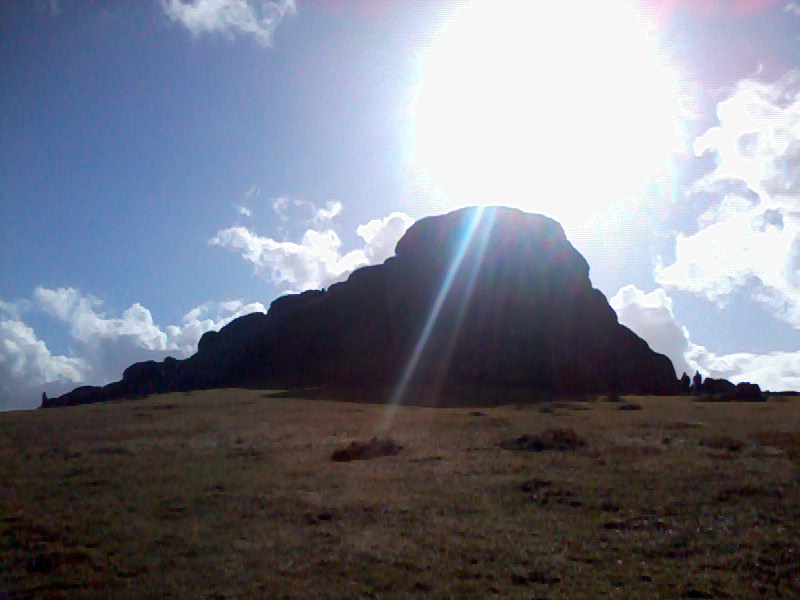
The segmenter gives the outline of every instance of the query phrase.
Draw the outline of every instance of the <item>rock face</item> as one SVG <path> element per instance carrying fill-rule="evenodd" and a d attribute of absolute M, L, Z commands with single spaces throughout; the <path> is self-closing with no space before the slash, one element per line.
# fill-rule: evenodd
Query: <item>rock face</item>
<path fill-rule="evenodd" d="M 327 289 L 282 297 L 273 302 L 267 314 L 249 314 L 201 337 L 197 353 L 189 359 L 139 363 L 127 368 L 121 381 L 102 388 L 81 388 L 46 403 L 47 407 L 174 391 L 237 386 L 363 388 L 394 389 L 401 380 L 407 390 L 426 388 L 440 390 L 511 388 L 560 393 L 608 393 L 677 394 L 681 389 L 669 358 L 652 351 L 645 342 L 620 323 L 602 293 L 591 287 L 588 264 L 568 241 L 560 225 L 548 217 L 499 207 L 482 209 L 470 208 L 417 221 L 397 244 L 396 255 L 383 264 L 358 269 L 345 281 Z"/>

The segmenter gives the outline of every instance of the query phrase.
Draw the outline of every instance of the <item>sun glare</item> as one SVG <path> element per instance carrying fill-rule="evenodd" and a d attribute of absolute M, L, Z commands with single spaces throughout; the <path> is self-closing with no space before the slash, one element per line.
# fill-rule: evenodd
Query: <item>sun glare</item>
<path fill-rule="evenodd" d="M 475 0 L 459 12 L 424 58 L 422 79 L 416 106 L 416 161 L 455 204 L 506 204 L 552 216 L 566 225 L 583 223 L 612 203 L 630 199 L 651 174 L 663 168 L 669 155 L 680 147 L 674 100 L 675 78 L 649 42 L 641 17 L 629 3 L 621 1 L 531 2 L 527 0 Z"/>

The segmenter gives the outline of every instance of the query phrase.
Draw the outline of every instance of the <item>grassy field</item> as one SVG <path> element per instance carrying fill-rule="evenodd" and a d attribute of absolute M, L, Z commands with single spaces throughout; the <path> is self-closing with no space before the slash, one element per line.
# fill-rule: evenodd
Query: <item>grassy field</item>
<path fill-rule="evenodd" d="M 642 410 L 620 410 L 620 403 L 564 402 L 482 409 L 400 408 L 394 413 L 376 405 L 279 398 L 256 390 L 222 390 L 158 396 L 136 401 L 0 415 L 0 598 L 597 598 L 799 598 L 800 594 L 800 417 L 797 400 L 749 404 L 697 403 L 688 398 L 631 398 Z M 533 452 L 504 449 L 498 444 L 553 428 L 573 430 L 586 444 L 563 450 Z M 333 452 L 376 435 L 404 446 L 396 455 L 368 460 L 332 462 Z"/>

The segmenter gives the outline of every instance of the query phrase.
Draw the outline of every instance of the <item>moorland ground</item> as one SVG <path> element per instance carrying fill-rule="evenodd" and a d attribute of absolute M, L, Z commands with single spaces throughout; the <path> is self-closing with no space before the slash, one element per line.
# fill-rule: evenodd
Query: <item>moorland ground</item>
<path fill-rule="evenodd" d="M 800 598 L 800 415 L 796 399 L 753 404 L 696 402 L 689 398 L 631 398 L 642 410 L 620 410 L 621 403 L 564 401 L 483 409 L 440 409 L 401 407 L 394 413 L 379 405 L 284 398 L 254 390 L 215 390 L 61 409 L 0 414 L 0 597 L 5 598 L 677 598 Z M 506 450 L 497 444 L 552 428 L 571 430 L 586 443 L 562 450 L 534 452 Z M 396 455 L 349 462 L 332 462 L 332 452 L 377 435 L 404 446 Z"/>

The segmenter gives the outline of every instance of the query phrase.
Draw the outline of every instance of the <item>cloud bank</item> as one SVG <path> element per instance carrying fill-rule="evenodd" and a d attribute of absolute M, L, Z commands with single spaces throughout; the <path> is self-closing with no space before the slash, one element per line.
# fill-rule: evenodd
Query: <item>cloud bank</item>
<path fill-rule="evenodd" d="M 161 0 L 162 9 L 170 19 L 185 26 L 196 36 L 202 33 L 220 33 L 231 38 L 236 33 L 252 36 L 261 45 L 266 47 L 271 45 L 273 34 L 285 17 L 296 13 L 296 6 L 293 0 Z"/>
<path fill-rule="evenodd" d="M 54 396 L 82 384 L 101 385 L 120 378 L 124 369 L 132 363 L 147 360 L 161 360 L 169 355 L 179 358 L 185 358 L 196 352 L 198 341 L 204 332 L 219 329 L 237 317 L 253 312 L 266 312 L 266 308 L 259 302 L 246 304 L 242 301 L 210 302 L 194 308 L 183 317 L 181 324 L 161 327 L 155 323 L 149 310 L 137 302 L 116 317 L 107 315 L 102 300 L 73 288 L 50 289 L 39 286 L 34 292 L 31 303 L 25 300 L 13 304 L 0 301 L 0 410 L 35 407 L 39 404 L 42 391 Z M 22 317 L 22 312 L 34 312 L 52 317 L 59 325 L 67 329 L 70 345 L 69 356 L 54 355 Z M 22 304 L 24 311 L 17 309 Z"/>

